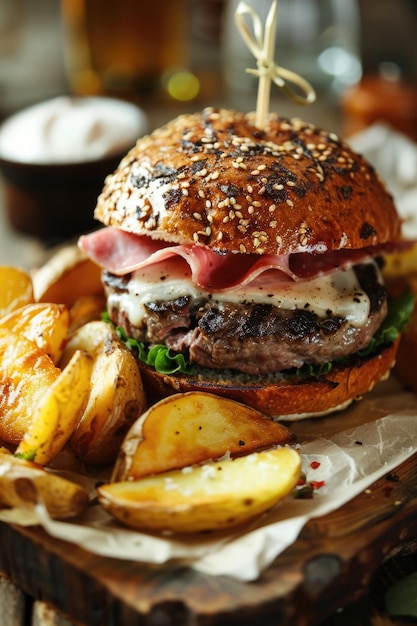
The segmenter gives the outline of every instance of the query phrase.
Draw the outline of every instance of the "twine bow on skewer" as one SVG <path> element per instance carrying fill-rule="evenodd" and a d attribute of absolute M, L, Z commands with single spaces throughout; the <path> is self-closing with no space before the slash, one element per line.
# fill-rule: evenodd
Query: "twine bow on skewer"
<path fill-rule="evenodd" d="M 264 129 L 267 121 L 271 81 L 290 99 L 299 104 L 309 104 L 315 101 L 316 97 L 315 91 L 308 81 L 292 71 L 281 67 L 275 62 L 273 57 L 274 53 L 276 26 L 277 0 L 273 0 L 270 10 L 267 17 L 264 30 L 260 17 L 246 2 L 242 1 L 238 4 L 235 14 L 235 21 L 241 35 L 257 62 L 257 69 L 246 69 L 247 72 L 259 77 L 255 123 L 258 128 Z M 252 18 L 253 34 L 249 29 L 245 20 L 245 14 Z M 301 93 L 294 90 L 288 83 L 292 83 L 298 87 Z"/>

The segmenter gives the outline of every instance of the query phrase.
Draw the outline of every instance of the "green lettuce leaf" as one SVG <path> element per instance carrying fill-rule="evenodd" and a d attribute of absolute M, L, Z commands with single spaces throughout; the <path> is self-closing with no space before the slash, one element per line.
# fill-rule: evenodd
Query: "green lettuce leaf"
<path fill-rule="evenodd" d="M 114 325 L 106 311 L 102 315 L 102 319 L 113 326 L 119 338 L 129 350 L 133 352 L 142 362 L 153 367 L 160 373 L 169 375 L 177 373 L 182 373 L 193 374 L 193 368 L 187 362 L 183 354 L 173 352 L 166 346 L 162 344 L 156 345 L 149 347 L 145 344 L 127 336 L 124 330 L 120 327 Z"/>

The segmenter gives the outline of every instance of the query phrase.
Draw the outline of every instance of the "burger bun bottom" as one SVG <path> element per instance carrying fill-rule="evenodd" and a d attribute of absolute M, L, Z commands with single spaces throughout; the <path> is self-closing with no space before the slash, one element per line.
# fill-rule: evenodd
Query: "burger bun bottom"
<path fill-rule="evenodd" d="M 315 378 L 283 380 L 279 382 L 257 379 L 249 382 L 244 380 L 238 375 L 227 380 L 214 375 L 209 378 L 181 374 L 171 375 L 159 373 L 143 363 L 139 363 L 144 386 L 150 404 L 175 393 L 183 393 L 191 391 L 202 391 L 231 399 L 250 406 L 266 415 L 282 421 L 295 421 L 312 417 L 318 417 L 344 409 L 355 400 L 359 399 L 379 382 L 387 378 L 395 362 L 399 339 L 376 355 L 356 361 L 354 365 L 341 367 L 333 367 L 329 373 Z"/>

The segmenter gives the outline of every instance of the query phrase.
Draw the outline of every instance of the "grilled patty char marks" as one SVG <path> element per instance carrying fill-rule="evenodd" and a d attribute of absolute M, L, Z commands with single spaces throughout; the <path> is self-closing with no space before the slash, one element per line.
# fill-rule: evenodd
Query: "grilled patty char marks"
<path fill-rule="evenodd" d="M 354 326 L 345 318 L 331 316 L 322 319 L 307 309 L 283 310 L 267 304 L 239 304 L 224 302 L 220 303 L 207 299 L 195 300 L 189 296 L 183 296 L 174 300 L 148 303 L 146 320 L 141 329 L 133 326 L 124 311 L 115 306 L 108 313 L 115 324 L 123 327 L 128 335 L 149 344 L 163 343 L 174 351 L 187 353 L 191 363 L 204 367 L 219 369 L 232 369 L 252 375 L 272 373 L 301 366 L 305 363 L 320 364 L 354 353 L 367 346 L 386 315 L 386 290 L 379 282 L 374 266 L 362 264 L 354 267 L 360 284 L 370 299 L 370 314 L 364 326 Z M 130 276 L 120 278 L 105 272 L 104 280 L 107 296 L 116 291 L 125 291 Z"/>

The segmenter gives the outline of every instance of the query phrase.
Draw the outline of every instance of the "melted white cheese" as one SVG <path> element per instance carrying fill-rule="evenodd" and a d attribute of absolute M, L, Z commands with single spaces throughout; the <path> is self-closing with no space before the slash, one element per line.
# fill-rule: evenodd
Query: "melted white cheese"
<path fill-rule="evenodd" d="M 332 316 L 340 316 L 347 319 L 354 326 L 359 327 L 365 324 L 370 312 L 370 303 L 368 297 L 361 288 L 353 269 L 349 268 L 307 281 L 281 281 L 276 279 L 276 273 L 268 270 L 249 284 L 227 291 L 209 292 L 212 303 L 263 303 L 270 304 L 278 308 L 291 310 L 304 309 L 314 312 L 321 318 Z M 109 306 L 115 305 L 124 310 L 133 325 L 140 327 L 147 315 L 146 303 L 168 301 L 184 296 L 195 298 L 207 298 L 208 292 L 191 281 L 188 269 L 183 263 L 174 263 L 170 260 L 134 272 L 128 284 L 128 291 L 121 294 L 115 293 L 109 297 Z"/>

